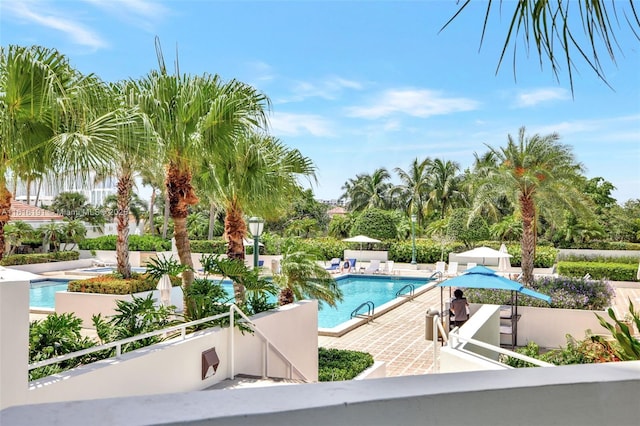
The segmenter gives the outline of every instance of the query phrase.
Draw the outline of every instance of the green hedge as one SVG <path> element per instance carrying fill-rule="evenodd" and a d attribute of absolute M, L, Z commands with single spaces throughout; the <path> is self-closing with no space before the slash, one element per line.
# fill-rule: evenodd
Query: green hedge
<path fill-rule="evenodd" d="M 222 238 L 219 238 L 211 240 L 190 240 L 190 245 L 192 253 L 222 254 L 226 254 L 226 241 Z"/>
<path fill-rule="evenodd" d="M 374 364 L 372 355 L 363 352 L 347 350 L 329 349 L 320 347 L 318 350 L 318 381 L 333 381 L 350 380 Z"/>
<path fill-rule="evenodd" d="M 147 235 L 140 236 L 136 235 L 130 235 L 128 247 L 130 251 L 167 251 L 171 250 L 171 241 L 159 237 Z M 116 245 L 117 235 L 107 235 L 100 237 L 82 240 L 79 244 L 79 248 L 85 250 L 116 250 Z"/>
<path fill-rule="evenodd" d="M 601 255 L 579 254 L 581 255 L 573 254 L 566 254 L 564 255 L 559 255 L 558 259 L 559 261 L 576 262 L 589 262 L 612 263 L 617 263 L 638 265 L 639 260 L 640 260 L 638 256 L 611 256 Z"/>
<path fill-rule="evenodd" d="M 154 290 L 157 288 L 157 280 L 146 274 L 138 274 L 134 273 L 130 279 L 125 279 L 121 278 L 116 274 L 108 274 L 81 280 L 71 281 L 68 284 L 68 291 L 73 292 L 108 294 L 118 294 L 122 295 Z M 170 277 L 173 286 L 181 286 L 181 278 L 177 277 Z"/>
<path fill-rule="evenodd" d="M 634 264 L 618 263 L 588 262 L 567 262 L 563 261 L 558 263 L 558 273 L 563 276 L 578 277 L 584 276 L 588 273 L 593 279 L 602 279 L 606 278 L 613 281 L 638 281 L 636 274 L 637 274 L 638 266 Z"/>
<path fill-rule="evenodd" d="M 59 252 L 27 254 L 18 254 L 5 256 L 0 261 L 0 265 L 4 266 L 19 265 L 43 263 L 63 261 L 78 260 L 79 258 L 79 252 L 75 251 L 59 251 Z"/>

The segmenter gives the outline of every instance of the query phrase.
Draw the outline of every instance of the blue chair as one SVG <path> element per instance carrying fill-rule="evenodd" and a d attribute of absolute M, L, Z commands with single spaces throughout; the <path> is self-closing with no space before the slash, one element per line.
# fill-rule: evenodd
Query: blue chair
<path fill-rule="evenodd" d="M 350 270 L 354 272 L 356 271 L 356 260 L 355 258 L 352 258 L 348 259 L 350 263 Z"/>
<path fill-rule="evenodd" d="M 330 266 L 326 268 L 325 269 L 329 271 L 333 271 L 339 269 L 340 267 L 341 260 L 338 258 L 332 258 L 330 262 Z"/>

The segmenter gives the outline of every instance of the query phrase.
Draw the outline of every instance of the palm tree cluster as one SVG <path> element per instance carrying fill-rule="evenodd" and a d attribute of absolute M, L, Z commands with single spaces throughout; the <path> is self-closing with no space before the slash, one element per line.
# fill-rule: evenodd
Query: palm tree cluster
<path fill-rule="evenodd" d="M 71 66 L 65 56 L 54 49 L 16 46 L 2 47 L 0 55 L 0 194 L 0 259 L 4 248 L 4 225 L 9 221 L 11 193 L 7 187 L 8 178 L 34 179 L 43 175 L 86 181 L 96 177 L 114 176 L 118 180 L 115 218 L 117 225 L 117 271 L 125 278 L 131 275 L 128 253 L 128 227 L 134 177 L 139 175 L 163 192 L 174 227 L 174 236 L 181 263 L 189 267 L 183 274 L 183 283 L 186 290 L 194 279 L 186 219 L 191 207 L 202 197 L 213 206 L 220 205 L 225 211 L 225 235 L 228 241 L 228 256 L 233 259 L 244 259 L 243 238 L 246 234 L 245 215 L 257 215 L 266 218 L 277 217 L 281 203 L 302 191 L 298 177 L 315 178 L 315 165 L 297 150 L 289 148 L 268 133 L 268 117 L 270 102 L 267 96 L 248 84 L 236 80 L 224 81 L 219 75 L 193 75 L 167 72 L 160 47 L 157 43 L 159 69 L 150 71 L 145 77 L 107 84 L 93 75 L 83 75 Z"/>
<path fill-rule="evenodd" d="M 560 143 L 558 134 L 527 136 L 524 126 L 519 131 L 517 138 L 508 135 L 506 146 L 498 148 L 488 146 L 489 151 L 481 155 L 476 154 L 473 168 L 460 173 L 460 167 L 457 162 L 426 158 L 421 161 L 416 157 L 407 172 L 399 168 L 394 169 L 401 183 L 397 186 L 390 183 L 391 176 L 385 168 L 376 169 L 372 175 L 360 174 L 344 184 L 342 197 L 353 212 L 374 207 L 403 210 L 407 216 L 416 215 L 418 224 L 435 230 L 444 226 L 441 222 L 449 217 L 453 209 L 469 209 L 468 224 L 481 215 L 486 220 L 493 221 L 494 236 L 501 238 L 510 235 L 519 235 L 522 243 L 522 265 L 524 282 L 530 283 L 533 279 L 533 263 L 540 222 L 560 223 L 568 213 L 583 223 L 593 222 L 593 201 L 582 192 L 587 178 L 582 177 L 583 167 L 575 161 L 570 147 Z"/>

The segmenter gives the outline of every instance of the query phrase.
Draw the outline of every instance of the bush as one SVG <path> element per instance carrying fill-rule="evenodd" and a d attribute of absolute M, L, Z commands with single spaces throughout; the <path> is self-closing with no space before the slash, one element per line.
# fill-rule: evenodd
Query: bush
<path fill-rule="evenodd" d="M 639 260 L 638 256 L 605 256 L 597 254 L 599 252 L 594 252 L 594 254 L 558 254 L 558 261 L 577 262 L 590 262 L 611 263 L 615 263 L 630 264 L 637 265 Z"/>
<path fill-rule="evenodd" d="M 610 305 L 615 292 L 608 282 L 603 280 L 586 280 L 582 278 L 561 277 L 557 278 L 546 277 L 534 281 L 531 289 L 550 296 L 551 304 L 529 296 L 518 295 L 518 306 L 524 306 L 545 307 L 571 309 L 604 310 Z M 469 302 L 476 303 L 504 305 L 511 305 L 511 292 L 479 289 L 466 289 L 465 294 Z"/>
<path fill-rule="evenodd" d="M 222 254 L 226 254 L 226 241 L 222 238 L 219 238 L 211 240 L 190 240 L 190 245 L 192 253 Z"/>
<path fill-rule="evenodd" d="M 131 278 L 127 279 L 123 279 L 116 273 L 89 278 L 89 279 L 70 281 L 68 284 L 68 292 L 74 292 L 108 294 L 117 294 L 122 295 L 154 290 L 157 288 L 158 281 L 149 275 L 133 273 Z M 181 285 L 181 278 L 175 277 L 170 277 L 173 286 L 177 286 Z"/>
<path fill-rule="evenodd" d="M 75 251 L 61 251 L 59 252 L 28 254 L 22 254 L 10 255 L 3 257 L 0 261 L 0 265 L 4 266 L 34 264 L 63 261 L 78 260 L 79 258 L 79 252 Z"/>
<path fill-rule="evenodd" d="M 367 353 L 356 351 L 332 349 L 327 349 L 320 347 L 318 350 L 319 361 L 318 372 L 318 381 L 333 381 L 350 380 L 354 378 L 359 374 L 374 364 L 373 356 Z"/>
<path fill-rule="evenodd" d="M 388 240 L 395 239 L 397 234 L 397 226 L 393 213 L 386 211 L 372 208 L 365 211 L 358 217 L 355 220 L 351 232 L 354 235 L 365 235 L 375 239 Z"/>
<path fill-rule="evenodd" d="M 574 277 L 581 277 L 588 274 L 594 279 L 609 279 L 615 281 L 638 281 L 637 274 L 638 267 L 636 264 L 618 263 L 588 262 L 558 262 L 558 273 L 562 275 Z"/>
<path fill-rule="evenodd" d="M 130 235 L 128 247 L 130 251 L 167 251 L 171 249 L 171 241 L 159 237 L 148 235 L 141 236 L 135 235 Z M 116 250 L 116 245 L 117 235 L 106 235 L 100 237 L 82 240 L 79 244 L 79 248 L 85 250 Z"/>

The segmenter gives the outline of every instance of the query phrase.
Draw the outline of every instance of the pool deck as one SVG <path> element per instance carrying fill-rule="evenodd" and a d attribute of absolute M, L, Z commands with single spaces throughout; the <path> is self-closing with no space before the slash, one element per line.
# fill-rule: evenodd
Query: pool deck
<path fill-rule="evenodd" d="M 425 340 L 425 314 L 429 308 L 440 308 L 440 289 L 436 287 L 395 309 L 354 330 L 340 337 L 319 336 L 318 343 L 320 347 L 363 351 L 371 354 L 375 360 L 385 362 L 386 366 L 386 373 L 387 377 L 398 376 L 427 374 L 433 372 L 433 342 Z M 613 302 L 613 309 L 619 319 L 628 311 L 629 299 L 633 302 L 636 310 L 640 310 L 640 283 L 634 282 L 611 282 L 617 292 Z"/>

